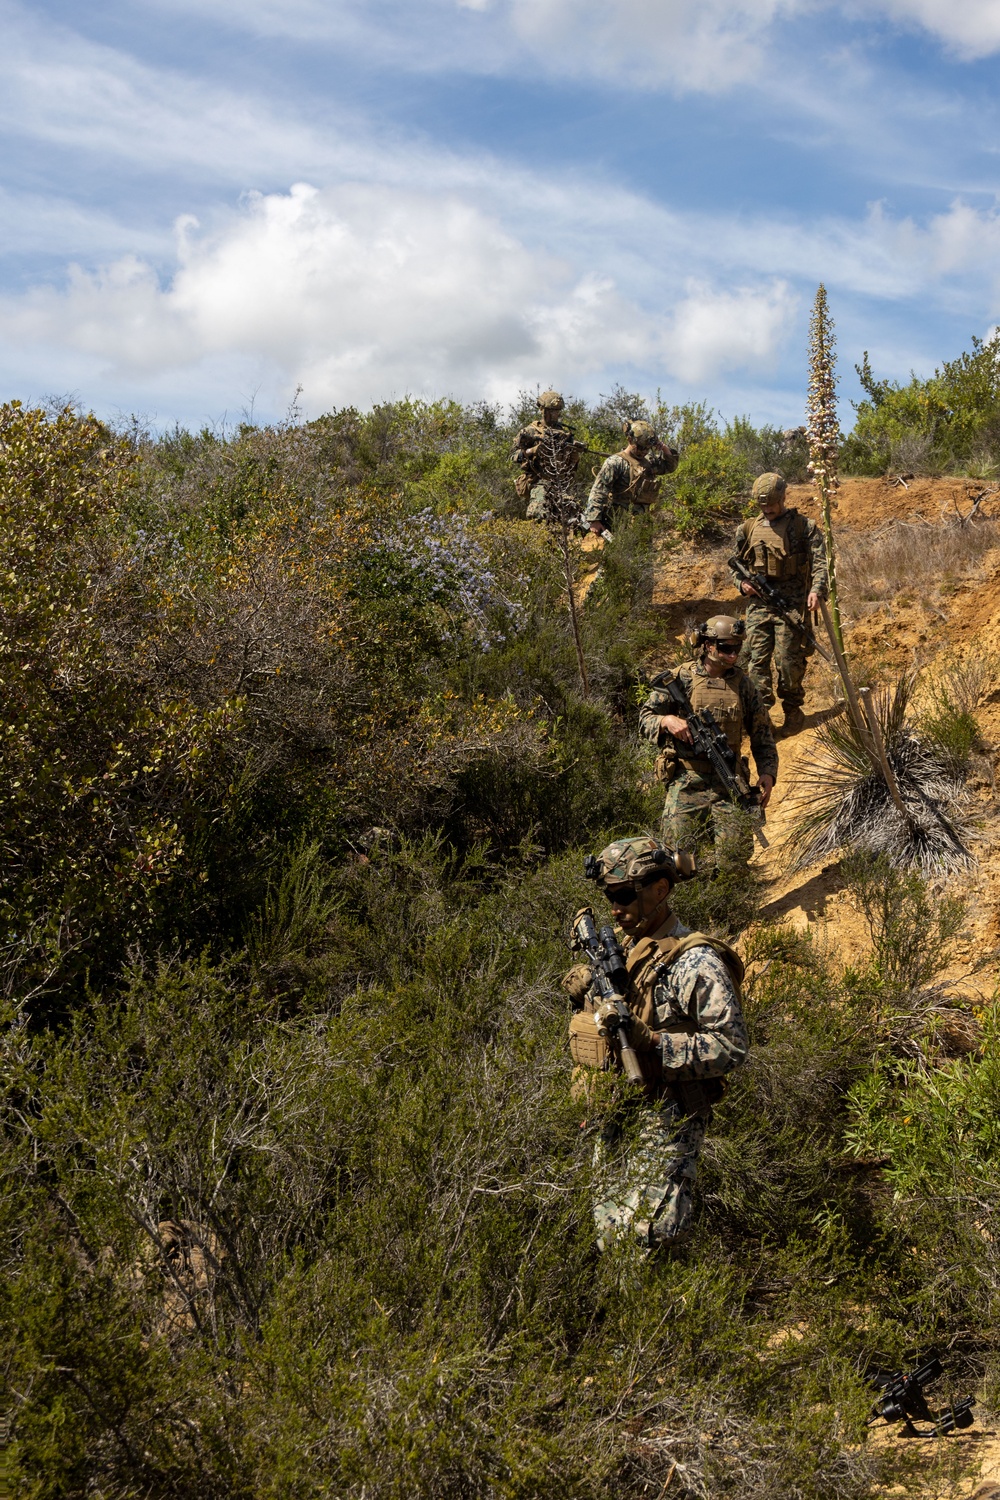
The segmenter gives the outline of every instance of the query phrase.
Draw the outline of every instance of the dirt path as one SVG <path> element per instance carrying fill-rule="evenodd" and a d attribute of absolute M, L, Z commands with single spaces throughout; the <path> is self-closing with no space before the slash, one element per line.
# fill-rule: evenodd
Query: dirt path
<path fill-rule="evenodd" d="M 849 648 L 881 674 L 921 665 L 926 681 L 948 664 L 976 661 L 985 664 L 982 698 L 975 712 L 987 749 L 977 760 L 968 787 L 976 870 L 936 881 L 935 888 L 964 898 L 968 919 L 954 946 L 954 961 L 945 975 L 958 994 L 980 1003 L 993 995 L 1000 958 L 1000 811 L 993 774 L 1000 742 L 1000 548 L 983 532 L 983 548 L 957 565 L 965 571 L 914 589 L 883 587 L 881 598 L 848 598 L 845 615 Z M 776 714 L 780 768 L 765 827 L 772 847 L 755 852 L 754 863 L 767 877 L 766 916 L 809 931 L 836 962 L 849 963 L 869 947 L 867 930 L 844 885 L 837 858 L 793 871 L 794 803 L 802 787 L 801 766 L 815 754 L 818 730 L 837 702 L 837 685 L 832 670 L 814 656 L 808 671 L 804 729 L 786 738 L 780 735 L 781 709 Z M 911 526 L 918 552 L 931 549 L 943 521 L 967 516 L 979 500 L 977 514 L 1000 520 L 1000 488 L 965 479 L 888 481 L 847 480 L 840 493 L 837 524 L 852 540 L 856 574 L 864 578 L 866 556 L 882 567 L 877 538 Z M 665 554 L 657 571 L 654 603 L 664 619 L 664 651 L 647 664 L 652 670 L 674 659 L 686 627 L 710 614 L 734 611 L 739 601 L 726 567 L 727 545 L 691 546 Z M 1000 1438 L 979 1428 L 929 1446 L 922 1496 L 970 1497 L 981 1481 L 1000 1478 Z M 954 1471 L 954 1443 L 968 1450 L 968 1463 L 959 1466 L 979 1474 L 955 1487 L 945 1474 Z M 809 486 L 790 486 L 789 502 L 814 517 L 818 506 Z"/>

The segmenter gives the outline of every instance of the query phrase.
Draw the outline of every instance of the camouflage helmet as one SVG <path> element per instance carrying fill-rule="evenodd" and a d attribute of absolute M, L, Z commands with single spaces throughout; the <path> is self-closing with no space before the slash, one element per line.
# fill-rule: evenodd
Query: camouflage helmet
<path fill-rule="evenodd" d="M 623 425 L 623 431 L 626 437 L 638 448 L 646 448 L 656 441 L 657 435 L 653 425 L 640 419 L 635 421 L 626 421 Z"/>
<path fill-rule="evenodd" d="M 752 489 L 752 499 L 756 502 L 761 503 L 771 499 L 783 498 L 786 490 L 786 481 L 780 473 L 774 472 L 761 474 L 754 482 Z"/>
<path fill-rule="evenodd" d="M 692 646 L 704 645 L 712 641 L 745 640 L 746 630 L 744 618 L 722 615 L 718 615 L 698 623 L 688 639 Z"/>
<path fill-rule="evenodd" d="M 710 617 L 703 625 L 701 632 L 704 639 L 714 639 L 721 640 L 744 639 L 746 631 L 744 618 L 721 615 Z"/>
<path fill-rule="evenodd" d="M 560 411 L 564 409 L 565 403 L 561 394 L 552 389 L 548 389 L 540 393 L 537 399 L 537 407 L 542 410 L 555 410 Z"/>
<path fill-rule="evenodd" d="M 585 863 L 585 873 L 603 889 L 608 885 L 635 883 L 648 877 L 667 876 L 674 884 L 678 878 L 673 853 L 648 834 L 616 840 L 595 857 L 590 856 Z"/>

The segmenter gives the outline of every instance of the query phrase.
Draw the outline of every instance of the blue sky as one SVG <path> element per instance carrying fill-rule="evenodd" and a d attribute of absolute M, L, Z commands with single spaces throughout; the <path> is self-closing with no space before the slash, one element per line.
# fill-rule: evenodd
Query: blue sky
<path fill-rule="evenodd" d="M 1 1 L 0 368 L 4 398 L 70 395 L 104 415 L 137 413 L 158 426 L 281 416 L 300 385 L 304 414 L 408 394 L 505 401 L 544 384 L 593 398 L 616 383 L 789 426 L 802 420 L 807 318 L 817 282 L 826 282 L 839 336 L 844 424 L 850 425 L 855 363 L 868 348 L 877 374 L 927 373 L 1000 319 L 1000 0 L 303 0 Z"/>

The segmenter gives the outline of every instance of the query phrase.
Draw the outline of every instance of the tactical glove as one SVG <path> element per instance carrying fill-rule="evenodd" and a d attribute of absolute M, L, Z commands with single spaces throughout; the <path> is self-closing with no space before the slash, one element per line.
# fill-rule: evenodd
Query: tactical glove
<path fill-rule="evenodd" d="M 561 981 L 561 986 L 569 997 L 575 1009 L 582 1007 L 593 978 L 592 971 L 589 965 L 580 963 L 573 966 L 563 977 Z"/>

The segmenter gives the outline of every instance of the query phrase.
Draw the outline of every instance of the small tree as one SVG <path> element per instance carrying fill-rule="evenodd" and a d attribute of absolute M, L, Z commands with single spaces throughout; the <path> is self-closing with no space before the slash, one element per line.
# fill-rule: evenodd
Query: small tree
<path fill-rule="evenodd" d="M 581 636 L 575 586 L 574 558 L 571 543 L 580 522 L 580 505 L 573 490 L 579 451 L 545 429 L 539 441 L 541 479 L 545 495 L 545 517 L 561 560 L 566 585 L 568 612 L 575 647 L 582 697 L 589 698 L 589 682 Z"/>

